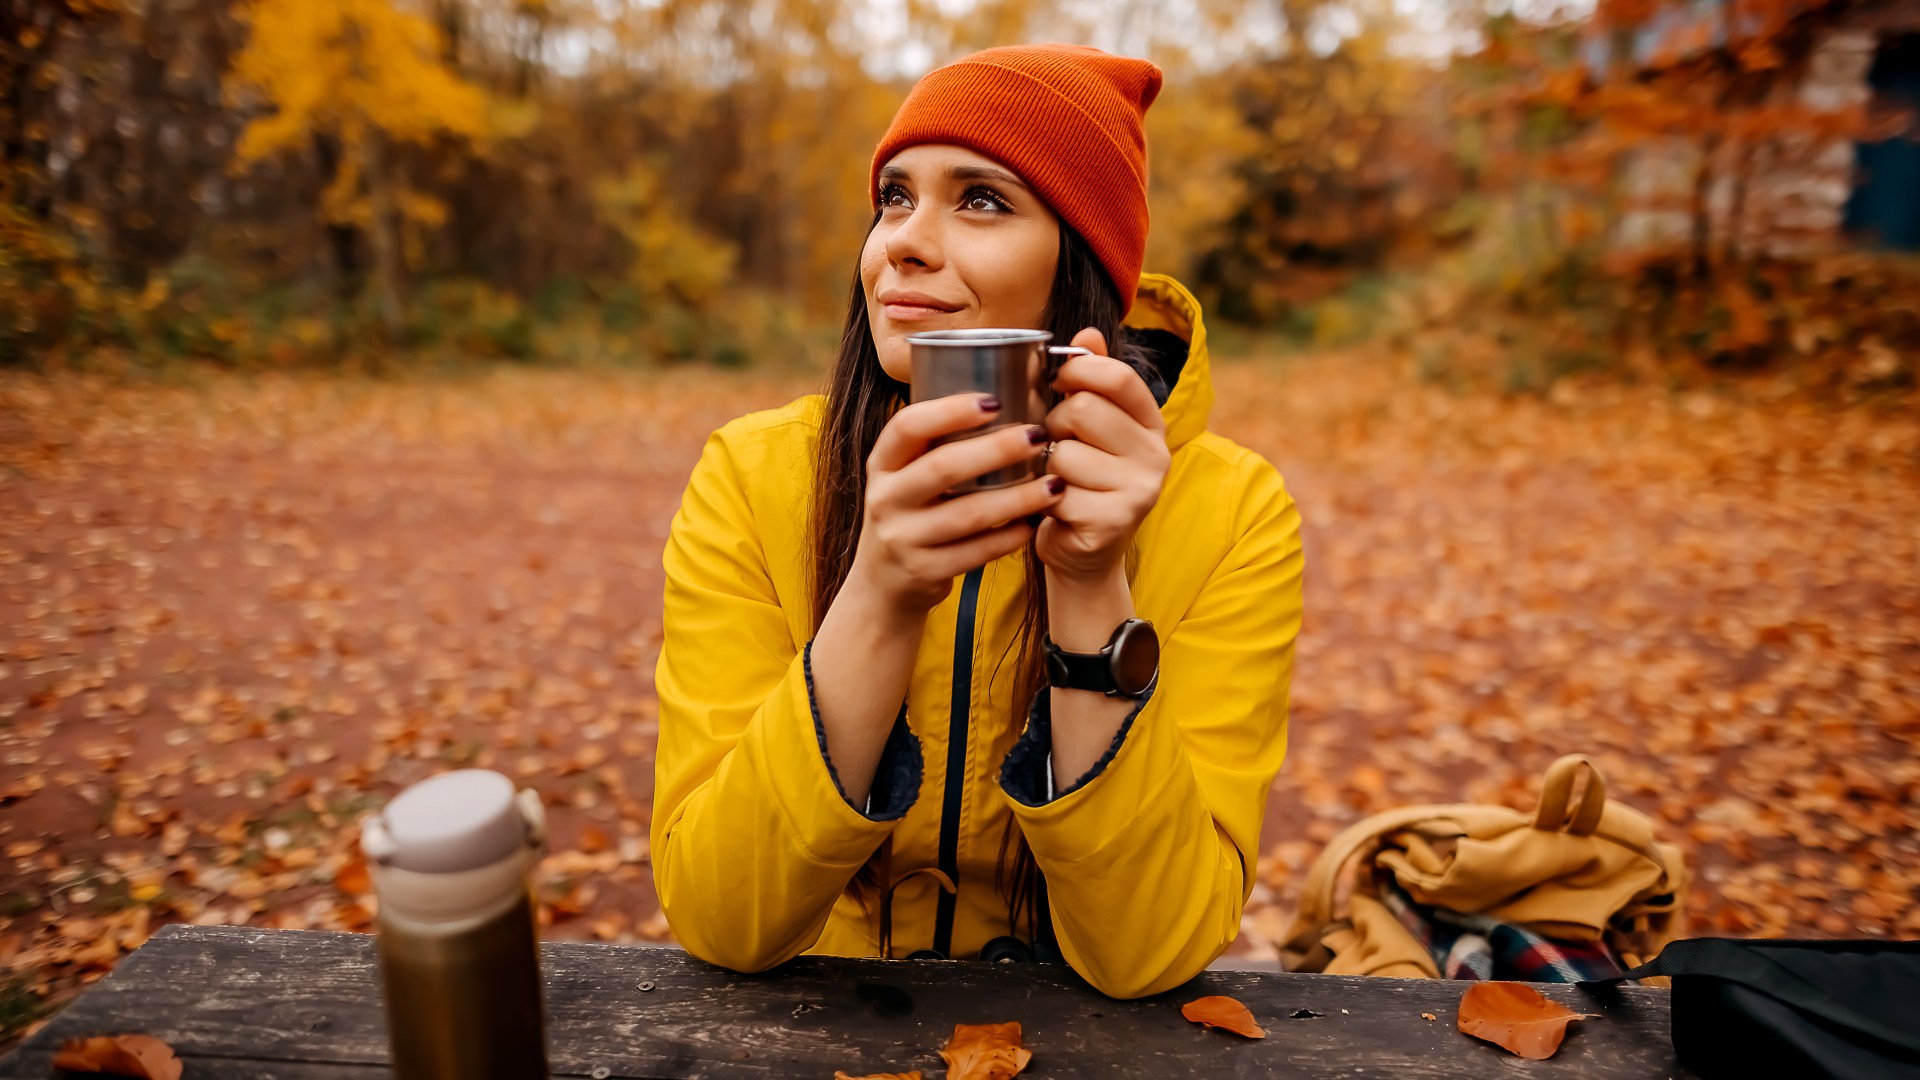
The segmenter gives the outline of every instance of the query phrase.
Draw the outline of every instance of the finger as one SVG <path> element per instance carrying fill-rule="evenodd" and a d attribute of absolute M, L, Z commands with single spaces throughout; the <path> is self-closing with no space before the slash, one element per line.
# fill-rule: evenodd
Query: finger
<path fill-rule="evenodd" d="M 868 459 L 869 468 L 882 471 L 896 471 L 926 453 L 929 445 L 940 436 L 957 433 L 992 422 L 1003 410 L 997 399 L 987 394 L 957 394 L 912 403 L 900 409 L 884 426 Z"/>
<path fill-rule="evenodd" d="M 1093 327 L 1086 327 L 1074 335 L 1070 344 L 1077 347 L 1086 349 L 1093 353 L 1103 357 L 1110 356 L 1103 332 Z"/>
<path fill-rule="evenodd" d="M 1095 392 L 1076 392 L 1056 406 L 1045 418 L 1045 426 L 1055 440 L 1077 439 L 1119 456 L 1133 456 L 1151 453 L 1156 446 L 1164 446 L 1165 436 L 1162 429 L 1145 427 L 1115 403 Z"/>
<path fill-rule="evenodd" d="M 1128 365 L 1109 356 L 1072 356 L 1061 365 L 1052 384 L 1055 390 L 1067 395 L 1082 391 L 1095 393 L 1112 401 L 1144 427 L 1154 430 L 1163 430 L 1163 422 L 1159 410 L 1144 379 Z"/>
<path fill-rule="evenodd" d="M 1074 335 L 1070 343 L 1072 347 L 1103 357 L 1108 355 L 1104 334 L 1095 327 L 1086 327 Z M 1076 355 L 1071 352 L 1061 353 L 1050 350 L 1046 377 L 1033 384 L 1036 399 L 1043 394 L 1052 391 L 1054 378 L 1061 366 Z"/>
<path fill-rule="evenodd" d="M 1096 491 L 1111 491 L 1123 488 L 1132 470 L 1124 459 L 1097 447 L 1075 440 L 1065 440 L 1056 443 L 1047 463 L 1049 472 L 1062 478 L 1073 489 Z"/>
<path fill-rule="evenodd" d="M 934 549 L 936 553 L 934 576 L 954 577 L 969 572 L 1023 548 L 1030 542 L 1035 529 L 1022 519 Z"/>
<path fill-rule="evenodd" d="M 1055 504 L 1067 487 L 1064 480 L 1048 475 L 1004 488 L 963 495 L 913 513 L 910 523 L 904 523 L 900 533 L 908 542 L 930 547 L 943 545 L 996 528 L 1008 522 L 1022 520 Z"/>
<path fill-rule="evenodd" d="M 1104 334 L 1095 327 L 1086 327 L 1074 335 L 1070 343 L 1073 347 L 1085 350 L 1100 357 L 1106 357 L 1108 352 Z M 1068 354 L 1064 357 L 1054 355 L 1055 364 L 1048 370 L 1053 371 L 1055 377 L 1063 364 L 1074 358 L 1074 354 Z M 1045 385 L 1035 385 L 1036 397 L 1040 392 L 1054 390 L 1054 378 L 1050 377 L 1045 381 Z"/>
<path fill-rule="evenodd" d="M 919 506 L 932 501 L 955 485 L 1038 456 L 1050 438 L 1046 428 L 1036 425 L 1010 425 L 998 430 L 935 447 L 896 472 L 890 479 L 889 500 L 900 506 Z"/>

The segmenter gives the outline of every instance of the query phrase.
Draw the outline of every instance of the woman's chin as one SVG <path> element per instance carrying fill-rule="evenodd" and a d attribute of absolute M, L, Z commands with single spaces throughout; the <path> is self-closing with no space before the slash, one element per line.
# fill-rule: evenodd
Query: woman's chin
<path fill-rule="evenodd" d="M 979 324 L 968 312 L 944 313 L 937 319 L 896 320 L 883 317 L 872 326 L 882 367 L 889 376 L 900 382 L 910 382 L 911 366 L 911 347 L 907 339 L 909 335 L 933 331 L 971 328 Z"/>
<path fill-rule="evenodd" d="M 911 349 L 904 335 L 891 335 L 884 339 L 877 350 L 882 368 L 889 377 L 902 384 L 911 384 Z"/>

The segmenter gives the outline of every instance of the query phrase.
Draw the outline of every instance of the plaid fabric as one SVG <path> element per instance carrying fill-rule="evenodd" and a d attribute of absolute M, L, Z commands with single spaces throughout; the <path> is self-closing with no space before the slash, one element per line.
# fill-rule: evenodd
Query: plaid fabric
<path fill-rule="evenodd" d="M 1623 972 L 1620 964 L 1603 942 L 1585 943 L 1564 942 L 1542 937 L 1518 925 L 1414 902 L 1387 870 L 1376 871 L 1379 898 L 1428 950 L 1445 979 L 1571 983 L 1618 977 Z"/>

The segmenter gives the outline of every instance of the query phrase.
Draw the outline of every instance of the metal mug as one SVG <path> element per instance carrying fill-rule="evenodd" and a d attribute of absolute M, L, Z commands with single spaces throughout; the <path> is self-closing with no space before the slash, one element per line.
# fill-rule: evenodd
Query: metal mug
<path fill-rule="evenodd" d="M 1050 346 L 1051 333 L 1043 330 L 978 328 L 922 332 L 906 336 L 911 349 L 911 400 L 915 402 L 964 393 L 984 393 L 998 397 L 1003 407 L 987 424 L 936 438 L 934 446 L 976 437 L 1010 426 L 1039 424 L 1044 421 L 1046 394 L 1062 357 L 1089 354 L 1089 350 L 1074 346 Z M 1037 457 L 952 486 L 949 496 L 1008 487 L 1040 476 L 1040 462 Z"/>

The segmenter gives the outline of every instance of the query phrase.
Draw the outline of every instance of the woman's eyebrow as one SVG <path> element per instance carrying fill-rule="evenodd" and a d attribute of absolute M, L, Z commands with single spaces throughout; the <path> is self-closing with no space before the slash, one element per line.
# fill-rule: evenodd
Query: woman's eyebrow
<path fill-rule="evenodd" d="M 983 180 L 996 182 L 1020 189 L 1025 190 L 1027 185 L 1012 173 L 994 167 L 974 165 L 955 165 L 948 170 L 948 177 L 957 180 Z"/>
<path fill-rule="evenodd" d="M 992 181 L 1022 191 L 1028 190 L 1027 186 L 1018 176 L 1005 170 L 990 166 L 978 165 L 956 165 L 949 168 L 946 174 L 949 179 L 961 181 Z M 881 183 L 911 183 L 911 177 L 909 171 L 897 165 L 882 166 L 878 176 Z"/>

